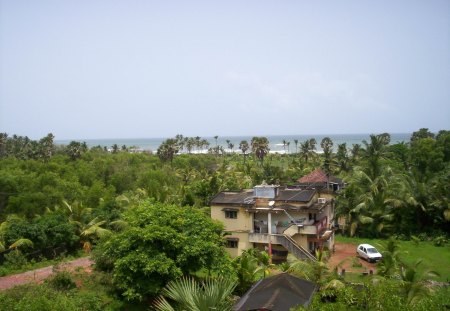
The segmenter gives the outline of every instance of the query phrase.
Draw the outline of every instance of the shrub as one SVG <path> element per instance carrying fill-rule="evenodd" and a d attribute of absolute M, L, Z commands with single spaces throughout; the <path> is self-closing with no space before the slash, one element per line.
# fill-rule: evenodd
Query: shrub
<path fill-rule="evenodd" d="M 70 273 L 66 271 L 59 271 L 53 276 L 47 280 L 47 283 L 53 288 L 57 290 L 69 290 L 75 288 L 76 286 L 75 282 L 74 282 Z"/>
<path fill-rule="evenodd" d="M 445 236 L 441 235 L 442 236 L 435 237 L 433 240 L 433 244 L 436 246 L 441 247 L 439 246 L 444 246 L 447 242 L 447 240 Z"/>
<path fill-rule="evenodd" d="M 5 261 L 4 265 L 11 268 L 18 269 L 19 269 L 25 266 L 28 262 L 26 258 L 22 253 L 20 250 L 16 249 L 4 255 L 5 259 Z"/>

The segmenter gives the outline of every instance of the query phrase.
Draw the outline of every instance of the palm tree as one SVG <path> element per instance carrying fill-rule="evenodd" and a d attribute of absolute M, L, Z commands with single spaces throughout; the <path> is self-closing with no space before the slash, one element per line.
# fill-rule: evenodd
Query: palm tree
<path fill-rule="evenodd" d="M 286 143 L 288 150 L 288 155 L 290 152 L 289 148 L 290 146 L 290 141 L 287 141 Z"/>
<path fill-rule="evenodd" d="M 217 141 L 219 136 L 217 135 L 215 136 L 214 136 L 216 147 L 218 145 L 218 141 Z"/>
<path fill-rule="evenodd" d="M 381 165 L 380 160 L 384 159 L 387 155 L 387 151 L 386 147 L 390 141 L 390 135 L 386 133 L 378 135 L 370 135 L 370 142 L 365 141 L 364 139 L 363 143 L 365 147 L 365 151 L 363 155 L 364 159 L 367 161 L 368 167 L 368 175 L 373 179 L 380 175 L 381 171 Z"/>
<path fill-rule="evenodd" d="M 304 141 L 306 142 L 300 143 L 300 154 L 303 159 L 304 159 L 305 163 L 307 163 L 310 155 L 310 141 L 308 140 Z"/>
<path fill-rule="evenodd" d="M 15 241 L 7 247 L 6 248 L 7 244 L 5 242 L 5 235 L 11 225 L 13 220 L 20 220 L 23 218 L 15 214 L 11 214 L 9 215 L 8 215 L 6 220 L 1 223 L 0 224 L 0 252 L 4 252 L 7 249 L 16 250 L 23 248 L 32 248 L 34 245 L 32 241 L 28 239 L 24 238 L 20 238 Z"/>
<path fill-rule="evenodd" d="M 382 250 L 383 260 L 378 263 L 377 268 L 377 274 L 387 277 L 393 276 L 398 270 L 398 265 L 402 263 L 400 256 L 399 246 L 398 241 L 391 237 L 387 241 L 385 244 L 380 246 L 385 250 Z"/>
<path fill-rule="evenodd" d="M 159 311 L 173 311 L 178 310 L 195 311 L 220 310 L 226 311 L 231 310 L 233 303 L 230 297 L 236 286 L 236 282 L 230 278 L 219 278 L 215 279 L 209 278 L 200 283 L 191 278 L 183 278 L 169 282 L 162 291 L 162 296 L 157 299 L 155 305 L 155 309 Z M 165 298 L 166 297 L 173 302 L 173 307 Z"/>
<path fill-rule="evenodd" d="M 178 146 L 180 151 L 182 151 L 184 149 L 185 141 L 186 141 L 182 134 L 177 134 L 175 137 L 176 142 L 177 140 L 177 144 Z"/>
<path fill-rule="evenodd" d="M 80 228 L 80 234 L 81 242 L 83 246 L 83 250 L 87 253 L 91 252 L 93 241 L 103 238 L 112 234 L 111 231 L 102 227 L 107 221 L 100 221 L 97 216 L 88 223 Z"/>
<path fill-rule="evenodd" d="M 286 149 L 287 141 L 283 139 L 282 143 L 283 145 L 284 152 L 286 153 Z"/>
<path fill-rule="evenodd" d="M 111 231 L 102 227 L 107 221 L 102 221 L 97 217 L 91 219 L 91 213 L 92 209 L 84 206 L 83 204 L 76 201 L 71 204 L 64 200 L 63 199 L 63 203 L 66 208 L 66 215 L 68 215 L 69 222 L 75 225 L 77 233 L 80 237 L 83 248 L 86 252 L 90 252 L 92 248 L 92 244 L 95 240 L 111 234 Z"/>
<path fill-rule="evenodd" d="M 419 259 L 411 266 L 403 265 L 400 269 L 400 276 L 403 282 L 403 290 L 409 305 L 414 305 L 423 298 L 429 296 L 431 289 L 423 282 L 425 278 L 440 276 L 437 272 L 428 270 L 419 275 L 418 266 L 422 263 L 423 259 Z"/>
<path fill-rule="evenodd" d="M 242 253 L 242 255 L 235 258 L 232 263 L 238 278 L 237 292 L 241 294 L 245 293 L 252 285 L 256 281 L 263 277 L 265 269 L 259 265 L 258 259 L 251 250 L 247 250 Z"/>
<path fill-rule="evenodd" d="M 352 161 L 355 162 L 358 160 L 360 153 L 361 149 L 361 145 L 359 144 L 353 144 L 352 147 L 351 152 L 350 150 L 352 157 Z"/>
<path fill-rule="evenodd" d="M 331 159 L 333 143 L 331 139 L 328 137 L 324 137 L 321 142 L 321 147 L 323 151 L 324 159 L 323 167 L 326 173 L 330 173 Z"/>
<path fill-rule="evenodd" d="M 179 149 L 179 147 L 176 140 L 174 139 L 167 139 L 160 145 L 157 151 L 157 154 L 160 159 L 164 162 L 169 161 L 172 163 L 174 155 L 178 153 Z"/>
<path fill-rule="evenodd" d="M 316 146 L 317 142 L 315 138 L 311 138 L 310 140 L 309 138 L 309 143 L 310 151 L 314 151 L 316 150 Z"/>
<path fill-rule="evenodd" d="M 251 143 L 252 151 L 255 155 L 261 162 L 262 165 L 263 163 L 264 157 L 268 154 L 270 150 L 269 147 L 269 142 L 267 138 L 265 137 L 253 137 Z"/>
<path fill-rule="evenodd" d="M 239 149 L 241 150 L 243 155 L 244 155 L 244 164 L 246 160 L 246 153 L 249 149 L 249 145 L 247 141 L 246 140 L 242 140 L 239 145 Z"/>
<path fill-rule="evenodd" d="M 337 165 L 338 165 L 340 172 L 345 171 L 343 172 L 348 171 L 349 167 L 348 166 L 349 159 L 348 157 L 348 153 L 346 145 L 346 143 L 341 143 L 343 144 L 338 144 L 338 146 L 336 156 Z"/>
<path fill-rule="evenodd" d="M 293 274 L 310 281 L 317 283 L 323 283 L 329 275 L 329 269 L 327 266 L 325 253 L 317 249 L 316 254 L 317 261 L 304 260 L 300 260 L 296 259 L 292 261 L 288 270 L 289 273 Z"/>
<path fill-rule="evenodd" d="M 355 172 L 353 181 L 361 187 L 359 196 L 356 197 L 357 205 L 350 212 L 353 216 L 353 220 L 350 229 L 350 234 L 353 235 L 361 224 L 367 234 L 378 236 L 383 230 L 391 228 L 391 224 L 395 217 L 394 210 L 404 206 L 406 202 L 404 201 L 405 193 L 409 190 L 404 186 L 405 181 L 401 175 L 394 174 L 391 169 L 386 168 L 380 176 L 372 180 L 369 175 L 359 170 Z"/>

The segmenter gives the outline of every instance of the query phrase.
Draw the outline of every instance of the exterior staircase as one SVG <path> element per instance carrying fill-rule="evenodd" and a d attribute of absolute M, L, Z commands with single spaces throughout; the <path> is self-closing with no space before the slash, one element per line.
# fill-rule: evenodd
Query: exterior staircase
<path fill-rule="evenodd" d="M 284 234 L 274 234 L 270 235 L 266 233 L 265 234 L 257 233 L 249 233 L 249 242 L 254 243 L 261 243 L 266 244 L 270 243 L 275 244 L 279 244 L 283 246 L 292 254 L 298 259 L 303 260 L 307 260 L 318 261 L 311 253 L 301 246 L 290 236 L 289 232 L 284 231 Z M 297 228 L 294 225 L 293 228 Z M 290 231 L 291 233 L 294 231 Z"/>
<path fill-rule="evenodd" d="M 316 257 L 299 245 L 289 236 L 285 234 L 281 235 L 278 235 L 278 240 L 280 243 L 282 245 L 292 254 L 298 259 L 303 260 L 308 259 L 313 261 L 317 261 Z"/>

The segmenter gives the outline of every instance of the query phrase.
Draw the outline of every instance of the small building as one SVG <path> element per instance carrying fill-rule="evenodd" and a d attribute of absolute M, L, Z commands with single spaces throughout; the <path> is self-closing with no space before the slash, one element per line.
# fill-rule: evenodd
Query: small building
<path fill-rule="evenodd" d="M 262 185 L 236 192 L 226 191 L 218 193 L 211 201 L 211 217 L 224 223 L 226 234 L 227 250 L 232 257 L 239 256 L 245 249 L 256 248 L 267 251 L 271 257 L 273 262 L 285 262 L 288 253 L 292 253 L 296 258 L 315 260 L 315 250 L 327 248 L 332 249 L 334 245 L 334 233 L 332 226 L 334 219 L 334 198 L 335 192 L 333 187 L 328 187 L 328 181 L 321 179 L 319 183 L 310 178 L 309 180 L 293 187 L 286 187 L 275 185 Z M 335 180 L 337 186 L 344 184 Z"/>
<path fill-rule="evenodd" d="M 309 174 L 302 177 L 297 182 L 298 187 L 303 188 L 315 189 L 321 192 L 327 193 L 326 192 L 333 194 L 346 186 L 342 179 L 340 179 L 332 175 L 328 174 L 321 169 L 316 169 Z"/>
<path fill-rule="evenodd" d="M 300 306 L 308 307 L 317 289 L 317 285 L 311 282 L 291 275 L 286 273 L 282 273 L 274 276 L 263 279 L 258 282 L 246 293 L 242 297 L 233 307 L 233 311 L 247 311 L 256 310 L 279 311 L 288 311 L 295 307 Z"/>

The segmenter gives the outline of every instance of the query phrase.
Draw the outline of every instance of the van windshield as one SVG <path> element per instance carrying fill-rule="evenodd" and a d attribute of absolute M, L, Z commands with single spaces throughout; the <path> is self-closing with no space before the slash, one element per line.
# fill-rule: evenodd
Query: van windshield
<path fill-rule="evenodd" d="M 376 253 L 378 253 L 378 251 L 374 248 L 367 248 L 367 252 L 371 254 Z"/>

